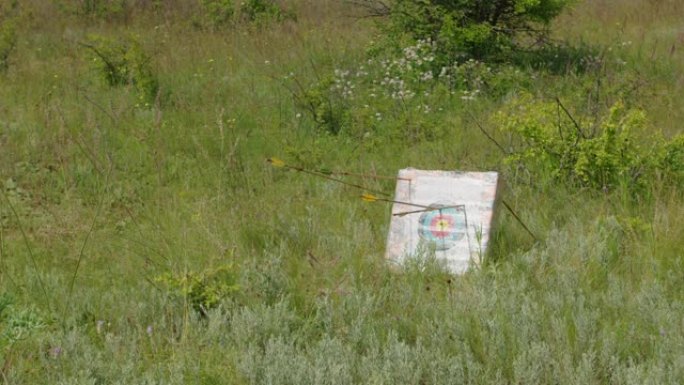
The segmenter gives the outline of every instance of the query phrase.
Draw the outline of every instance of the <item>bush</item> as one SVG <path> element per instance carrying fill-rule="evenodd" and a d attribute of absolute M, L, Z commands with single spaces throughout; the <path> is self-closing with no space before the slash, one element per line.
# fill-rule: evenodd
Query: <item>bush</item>
<path fill-rule="evenodd" d="M 664 178 L 676 185 L 680 185 L 684 184 L 684 134 L 679 134 L 670 140 L 663 143 L 656 158 L 657 166 L 658 170 L 662 173 Z"/>
<path fill-rule="evenodd" d="M 151 64 L 151 57 L 145 52 L 137 39 L 133 36 L 123 39 L 111 39 L 99 36 L 92 36 L 89 43 L 84 44 L 94 55 L 92 59 L 98 72 L 107 85 L 111 87 L 126 85 L 133 85 L 137 92 L 140 105 L 149 106 L 155 101 L 159 88 L 158 78 Z"/>
<path fill-rule="evenodd" d="M 520 42 L 520 37 L 525 35 L 541 42 L 547 35 L 549 23 L 574 0 L 395 0 L 387 7 L 390 18 L 388 31 L 390 39 L 399 41 L 405 33 L 415 40 L 431 40 L 436 42 L 439 49 L 440 61 L 451 62 L 455 59 L 462 61 L 469 58 L 482 59 L 491 57 L 513 48 Z"/>
<path fill-rule="evenodd" d="M 567 182 L 594 189 L 607 190 L 623 186 L 636 193 L 661 172 L 677 184 L 684 174 L 684 137 L 680 136 L 668 141 L 650 132 L 645 114 L 641 109 L 626 108 L 622 102 L 615 103 L 603 118 L 573 117 L 559 101 L 547 102 L 536 100 L 529 94 L 522 94 L 496 114 L 494 121 L 509 138 L 509 143 L 505 146 L 507 151 L 506 163 L 523 167 L 536 177 L 550 176 L 553 181 Z"/>
<path fill-rule="evenodd" d="M 255 22 L 263 19 L 281 21 L 285 19 L 288 14 L 272 0 L 245 0 L 242 4 L 240 9 L 243 17 L 248 21 Z"/>
<path fill-rule="evenodd" d="M 351 95 L 351 91 L 347 88 L 336 88 L 340 84 L 340 80 L 330 76 L 321 79 L 306 89 L 301 88 L 293 93 L 294 98 L 299 109 L 305 111 L 313 120 L 317 126 L 332 134 L 337 134 L 341 131 L 349 116 L 350 103 L 348 99 Z M 339 69 L 335 74 L 340 75 Z"/>

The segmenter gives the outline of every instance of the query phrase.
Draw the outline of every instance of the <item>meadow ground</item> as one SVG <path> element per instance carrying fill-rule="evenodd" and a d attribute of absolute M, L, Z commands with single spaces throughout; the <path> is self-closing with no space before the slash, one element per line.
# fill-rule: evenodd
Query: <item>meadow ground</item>
<path fill-rule="evenodd" d="M 559 48 L 504 63 L 471 62 L 451 68 L 445 76 L 417 74 L 396 62 L 410 51 L 429 56 L 431 47 L 418 44 L 393 54 L 381 49 L 383 39 L 373 18 L 363 18 L 351 3 L 328 0 L 290 0 L 285 13 L 267 12 L 251 21 L 225 22 L 219 9 L 183 2 L 138 2 L 146 7 L 133 12 L 92 2 L 1 2 L 0 84 L 0 382 L 8 384 L 280 384 L 679 384 L 684 382 L 684 140 L 677 146 L 684 114 L 684 4 L 676 0 L 579 1 L 551 26 Z M 500 211 L 498 231 L 483 265 L 461 276 L 450 276 L 428 254 L 401 270 L 391 269 L 383 258 L 390 207 L 363 201 L 356 190 L 318 178 L 271 167 L 264 159 L 273 156 L 302 167 L 394 176 L 399 168 L 497 170 L 507 182 L 501 193 L 539 240 L 534 241 L 507 211 Z M 569 168 L 550 161 L 549 154 L 573 134 L 576 122 L 580 133 L 602 138 L 579 149 L 598 156 Z M 361 183 L 392 193 L 394 182 L 369 179 Z M 111 78 L 115 67 L 123 71 L 119 80 Z"/>

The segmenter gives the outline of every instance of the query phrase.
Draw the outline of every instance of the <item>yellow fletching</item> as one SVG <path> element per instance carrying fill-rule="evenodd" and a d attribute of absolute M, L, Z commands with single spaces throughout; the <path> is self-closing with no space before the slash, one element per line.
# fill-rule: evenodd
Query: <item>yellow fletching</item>
<path fill-rule="evenodd" d="M 283 160 L 276 158 L 268 158 L 267 161 L 272 165 L 275 167 L 281 168 L 285 166 L 285 162 Z"/>
<path fill-rule="evenodd" d="M 379 199 L 375 196 L 367 193 L 363 193 L 361 197 L 364 201 L 369 202 L 375 202 Z"/>

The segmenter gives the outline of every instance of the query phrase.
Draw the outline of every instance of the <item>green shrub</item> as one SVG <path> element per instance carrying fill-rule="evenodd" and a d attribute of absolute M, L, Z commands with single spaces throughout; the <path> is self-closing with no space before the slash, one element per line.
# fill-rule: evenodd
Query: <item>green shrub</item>
<path fill-rule="evenodd" d="M 400 40 L 402 35 L 407 34 L 415 40 L 431 40 L 436 42 L 439 49 L 440 61 L 452 62 L 455 58 L 460 61 L 470 58 L 483 59 L 516 47 L 524 34 L 539 41 L 546 37 L 549 23 L 574 0 L 394 0 L 389 6 L 390 25 L 387 30 L 391 39 Z"/>
<path fill-rule="evenodd" d="M 136 89 L 140 105 L 149 106 L 155 101 L 159 88 L 159 82 L 151 63 L 151 58 L 143 49 L 137 38 L 132 36 L 122 39 L 112 39 L 100 36 L 92 36 L 89 42 L 83 45 L 93 54 L 92 60 L 105 83 L 111 87 L 126 85 L 132 85 Z"/>
<path fill-rule="evenodd" d="M 281 21 L 285 19 L 288 15 L 281 7 L 272 0 L 246 0 L 241 3 L 240 11 L 243 17 L 248 21 L 272 20 Z"/>
<path fill-rule="evenodd" d="M 107 85 L 111 87 L 128 84 L 130 79 L 130 69 L 126 57 L 128 49 L 123 42 L 110 39 L 100 36 L 90 36 L 90 42 L 85 45 L 94 55 L 91 59 L 95 64 L 97 70 Z"/>
<path fill-rule="evenodd" d="M 338 134 L 342 129 L 348 119 L 349 105 L 347 98 L 350 94 L 348 89 L 344 88 L 337 88 L 337 82 L 334 77 L 330 76 L 318 81 L 306 89 L 299 89 L 293 94 L 296 102 L 299 108 L 307 113 L 319 127 L 332 134 Z"/>
<path fill-rule="evenodd" d="M 680 185 L 684 184 L 684 134 L 680 134 L 662 144 L 656 159 L 658 170 L 662 172 L 664 177 L 676 185 Z"/>
<path fill-rule="evenodd" d="M 681 136 L 669 141 L 650 133 L 645 113 L 640 109 L 626 108 L 622 102 L 615 103 L 604 117 L 596 119 L 591 117 L 573 117 L 560 102 L 547 102 L 537 100 L 528 94 L 522 94 L 497 113 L 494 120 L 508 138 L 506 163 L 524 167 L 537 177 L 550 176 L 552 180 L 568 182 L 595 189 L 608 190 L 620 186 L 625 186 L 636 192 L 656 176 L 656 171 L 660 170 L 678 179 L 684 169 L 684 141 Z"/>

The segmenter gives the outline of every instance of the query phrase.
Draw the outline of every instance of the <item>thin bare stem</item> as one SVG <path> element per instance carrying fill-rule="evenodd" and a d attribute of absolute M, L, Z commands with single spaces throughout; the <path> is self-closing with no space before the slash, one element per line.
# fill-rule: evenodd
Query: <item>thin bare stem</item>
<path fill-rule="evenodd" d="M 556 97 L 556 100 L 561 109 L 562 109 L 572 122 L 577 130 L 581 138 L 586 139 L 587 139 L 586 135 L 585 134 L 578 123 L 575 119 L 562 103 L 559 97 Z"/>
<path fill-rule="evenodd" d="M 69 285 L 69 290 L 66 303 L 62 315 L 62 323 L 65 323 L 66 314 L 70 306 L 72 296 L 75 283 L 78 273 L 81 264 L 85 254 L 85 249 L 93 232 L 104 205 L 104 197 L 109 184 L 109 178 L 113 168 L 111 166 L 106 176 L 105 184 L 103 190 L 99 205 L 94 216 L 90 227 L 81 246 L 76 266 Z"/>
<path fill-rule="evenodd" d="M 502 199 L 501 201 L 504 206 L 513 216 L 516 220 L 527 232 L 537 243 L 539 240 L 535 235 L 526 225 L 506 201 Z"/>
<path fill-rule="evenodd" d="M 22 236 L 22 239 L 26 247 L 32 265 L 36 273 L 39 285 L 44 295 L 45 299 L 49 312 L 52 312 L 49 298 L 45 284 L 40 274 L 37 263 L 35 255 L 32 250 L 31 245 L 26 232 L 23 225 L 22 225 L 20 217 L 11 201 L 3 189 L 0 189 L 0 193 L 7 202 L 8 206 L 16 220 L 19 229 Z"/>
<path fill-rule="evenodd" d="M 509 155 L 508 151 L 506 151 L 504 147 L 497 142 L 484 128 L 480 123 L 469 110 L 468 113 L 476 125 L 483 134 L 504 153 L 504 154 Z"/>

